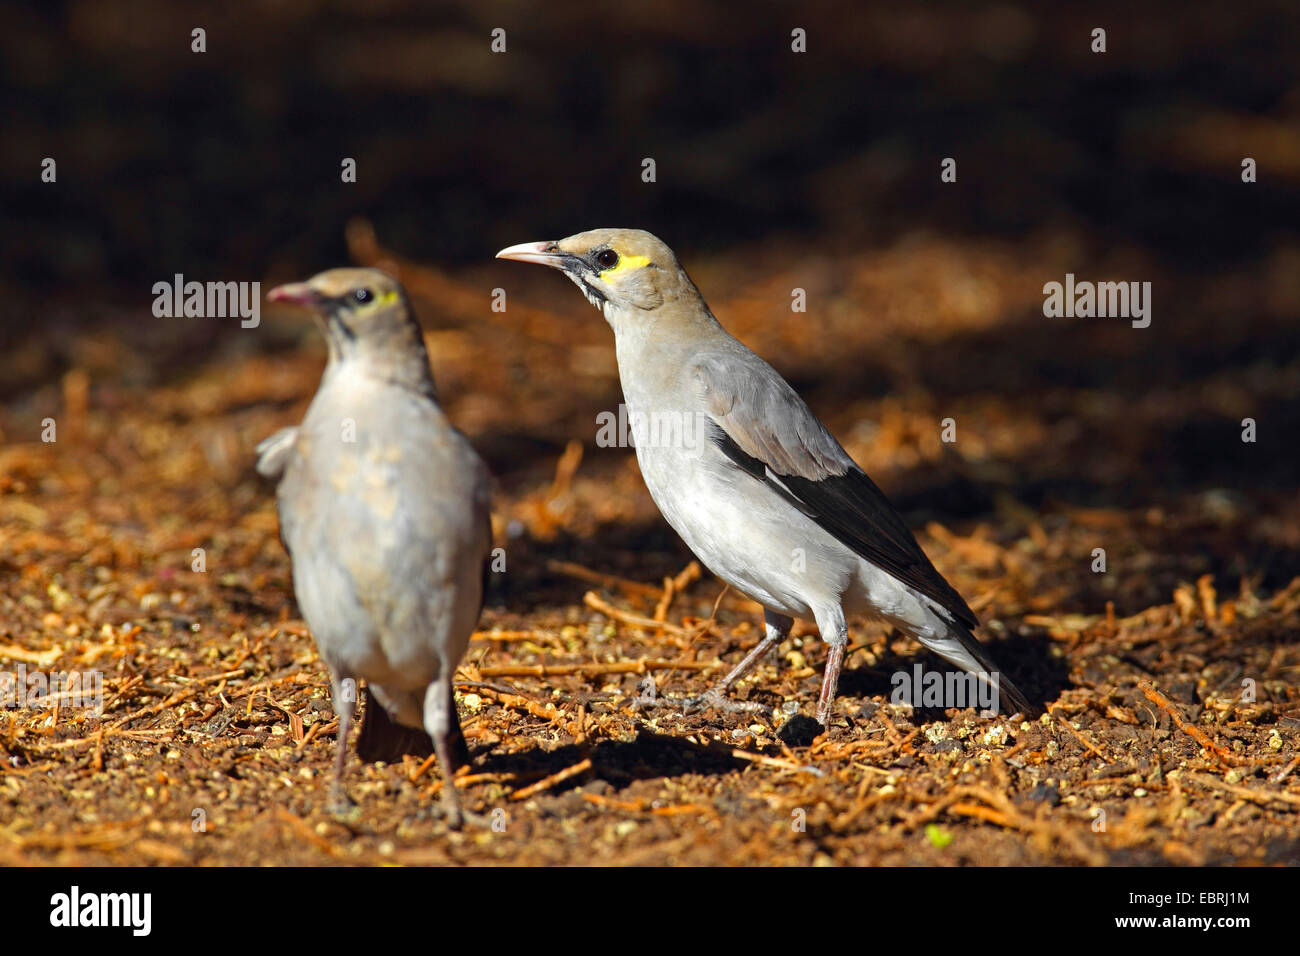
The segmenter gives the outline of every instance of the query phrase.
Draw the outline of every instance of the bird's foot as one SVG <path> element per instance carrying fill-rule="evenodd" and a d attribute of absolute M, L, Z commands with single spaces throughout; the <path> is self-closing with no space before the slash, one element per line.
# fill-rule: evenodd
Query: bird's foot
<path fill-rule="evenodd" d="M 468 826 L 480 829 L 494 829 L 492 816 L 488 815 L 475 813 L 464 809 L 460 804 L 459 800 L 443 800 L 438 806 L 431 808 L 432 814 L 442 818 L 449 829 L 460 830 Z"/>
<path fill-rule="evenodd" d="M 669 697 L 641 694 L 631 699 L 630 703 L 634 709 L 650 709 L 665 708 L 680 709 L 685 715 L 711 709 L 729 713 L 759 714 L 770 718 L 773 710 L 768 706 L 759 702 L 734 700 L 717 688 L 711 688 L 702 694 L 686 697 Z"/>
<path fill-rule="evenodd" d="M 459 812 L 459 821 L 451 828 L 458 829 L 469 827 L 484 830 L 499 829 L 493 826 L 494 821 L 491 815 L 472 812 L 462 808 Z M 450 819 L 447 825 L 452 826 Z"/>
<path fill-rule="evenodd" d="M 348 794 L 342 783 L 337 781 L 331 784 L 326 800 L 325 807 L 327 813 L 337 821 L 346 824 L 353 824 L 359 821 L 362 815 L 361 808 Z"/>
<path fill-rule="evenodd" d="M 817 706 L 816 720 L 823 730 L 828 729 L 833 715 L 830 702 L 826 704 Z"/>
<path fill-rule="evenodd" d="M 711 688 L 702 694 L 683 700 L 685 712 L 690 713 L 703 710 L 714 709 L 731 713 L 759 714 L 770 718 L 773 710 L 767 705 L 754 701 L 740 701 L 730 698 L 719 688 Z"/>
<path fill-rule="evenodd" d="M 458 806 L 448 806 L 444 805 L 439 808 L 439 812 L 449 829 L 456 830 L 462 829 L 465 821 L 465 812 Z"/>
<path fill-rule="evenodd" d="M 676 706 L 677 702 L 669 698 L 665 698 L 658 695 L 657 683 L 653 674 L 649 674 L 637 684 L 637 695 L 630 702 L 633 709 L 651 709 Z"/>
<path fill-rule="evenodd" d="M 683 699 L 654 696 L 640 695 L 631 699 L 630 703 L 633 708 L 640 709 L 672 708 L 681 707 L 684 703 Z"/>

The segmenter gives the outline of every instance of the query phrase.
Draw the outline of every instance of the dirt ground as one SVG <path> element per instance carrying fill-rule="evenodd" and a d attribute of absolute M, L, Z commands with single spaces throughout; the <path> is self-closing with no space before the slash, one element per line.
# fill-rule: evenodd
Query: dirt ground
<path fill-rule="evenodd" d="M 102 671 L 104 716 L 49 705 L 0 709 L 0 864 L 1155 864 L 1300 863 L 1300 645 L 1300 502 L 1293 493 L 1295 456 L 1300 250 L 1283 251 L 1227 276 L 1168 276 L 1149 263 L 1162 308 L 1146 331 L 1116 320 L 1044 320 L 1040 284 L 1096 254 L 1068 231 L 993 242 L 913 235 L 883 248 L 809 250 L 794 243 L 766 242 L 687 264 L 722 322 L 783 371 L 908 517 L 929 555 L 981 616 L 994 657 L 1047 713 L 1026 721 L 890 704 L 891 674 L 934 659 L 904 637 L 858 620 L 832 728 L 809 743 L 797 715 L 811 714 L 826 650 L 807 623 L 741 686 L 738 697 L 772 707 L 774 715 L 632 707 L 647 678 L 668 699 L 701 691 L 761 636 L 759 609 L 699 569 L 653 508 L 629 450 L 596 448 L 596 415 L 619 403 L 612 339 L 602 319 L 558 276 L 503 263 L 451 275 L 399 259 L 358 222 L 348 236 L 352 259 L 395 267 L 415 297 L 448 413 L 482 451 L 496 474 L 495 533 L 507 556 L 462 670 L 456 696 L 474 758 L 461 780 L 466 804 L 496 824 L 451 834 L 432 812 L 439 783 L 435 766 L 349 764 L 348 785 L 363 814 L 347 826 L 323 810 L 336 732 L 325 673 L 292 598 L 289 562 L 279 542 L 272 489 L 252 471 L 256 441 L 301 417 L 324 364 L 318 334 L 298 316 L 266 314 L 260 328 L 213 337 L 207 320 L 155 320 L 144 311 L 118 314 L 63 340 L 35 333 L 9 357 L 23 381 L 49 381 L 0 405 L 0 670 Z M 808 313 L 789 312 L 793 287 L 808 290 Z M 494 287 L 509 290 L 504 314 L 487 308 Z M 955 419 L 957 442 L 939 441 L 942 419 Z M 1240 440 L 1245 417 L 1257 421 L 1258 442 Z M 57 442 L 39 440 L 44 418 L 56 420 Z"/>

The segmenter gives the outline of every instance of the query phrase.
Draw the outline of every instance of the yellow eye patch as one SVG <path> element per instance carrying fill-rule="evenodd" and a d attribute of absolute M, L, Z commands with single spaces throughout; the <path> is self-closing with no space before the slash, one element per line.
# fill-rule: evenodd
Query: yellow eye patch
<path fill-rule="evenodd" d="M 399 301 L 399 294 L 397 290 L 378 291 L 369 286 L 364 289 L 358 289 L 345 293 L 340 298 L 344 305 L 359 314 L 365 314 L 372 310 L 388 306 Z M 364 292 L 369 294 L 364 301 L 358 301 L 357 297 Z"/>
<path fill-rule="evenodd" d="M 602 271 L 599 275 L 602 280 L 607 281 L 618 274 L 646 266 L 651 262 L 647 256 L 621 256 L 617 264 L 612 268 Z"/>

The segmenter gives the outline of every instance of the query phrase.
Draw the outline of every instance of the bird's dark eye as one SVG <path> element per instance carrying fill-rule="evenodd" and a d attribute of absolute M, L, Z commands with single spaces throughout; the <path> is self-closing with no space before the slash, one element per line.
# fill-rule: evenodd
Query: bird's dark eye
<path fill-rule="evenodd" d="M 363 288 L 354 290 L 353 297 L 357 304 L 364 304 L 373 300 L 374 296 L 373 292 L 367 288 Z"/>
<path fill-rule="evenodd" d="M 611 269 L 617 265 L 619 261 L 619 255 L 614 249 L 604 249 L 596 255 L 596 260 L 601 267 L 605 270 Z"/>

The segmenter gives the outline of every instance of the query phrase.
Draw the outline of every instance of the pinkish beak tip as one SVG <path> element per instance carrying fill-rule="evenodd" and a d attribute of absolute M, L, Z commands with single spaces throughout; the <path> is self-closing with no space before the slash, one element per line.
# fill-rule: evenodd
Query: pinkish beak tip
<path fill-rule="evenodd" d="M 315 292 L 310 287 L 303 283 L 291 283 L 276 287 L 268 293 L 267 298 L 268 302 L 278 302 L 304 306 L 312 304 L 316 297 Z"/>
<path fill-rule="evenodd" d="M 554 267 L 558 267 L 563 260 L 563 255 L 555 242 L 551 241 L 523 243 L 505 248 L 496 254 L 496 258 L 541 264 Z"/>

